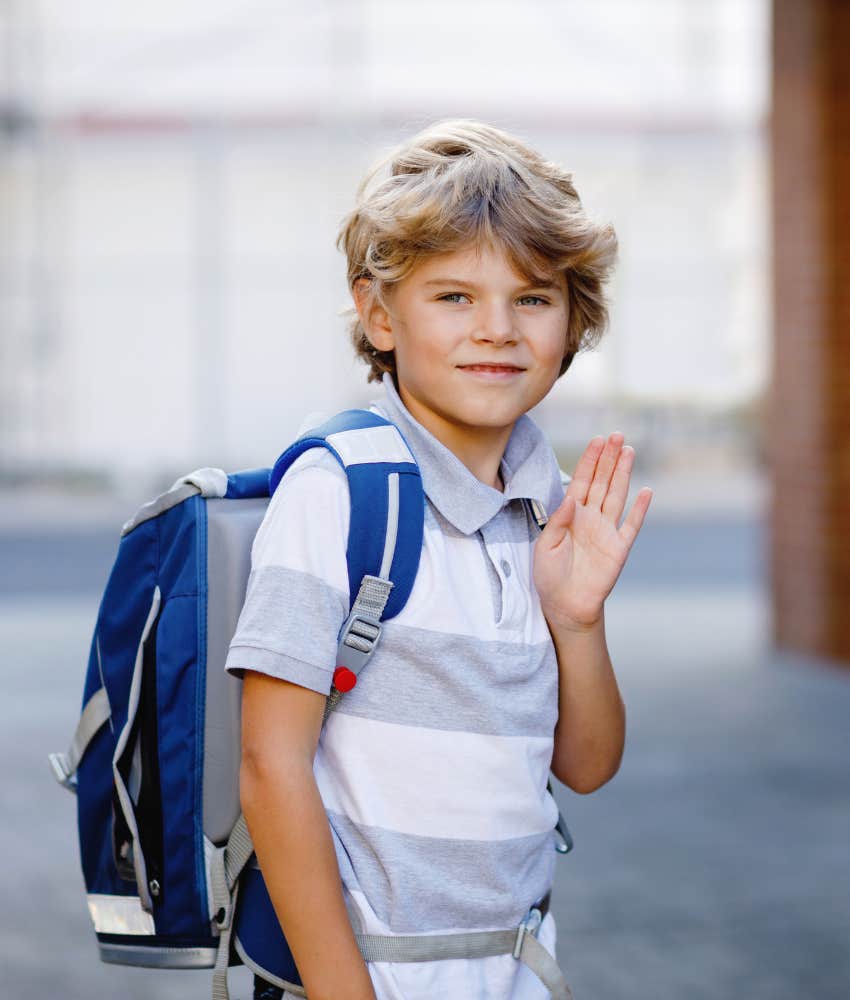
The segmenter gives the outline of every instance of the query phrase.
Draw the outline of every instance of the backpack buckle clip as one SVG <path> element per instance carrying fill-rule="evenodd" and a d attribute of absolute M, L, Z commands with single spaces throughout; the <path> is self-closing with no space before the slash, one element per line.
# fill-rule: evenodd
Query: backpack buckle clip
<path fill-rule="evenodd" d="M 76 775 L 71 771 L 67 761 L 66 755 L 62 753 L 50 753 L 48 759 L 55 778 L 60 785 L 73 793 L 76 793 L 77 787 Z"/>
<path fill-rule="evenodd" d="M 538 907 L 533 906 L 518 927 L 513 952 L 513 958 L 519 960 L 524 939 L 527 933 L 536 938 L 543 919 L 542 911 Z"/>
<path fill-rule="evenodd" d="M 334 677 L 335 683 L 339 679 L 340 683 L 336 685 L 341 691 L 351 690 L 355 685 L 360 672 L 371 656 L 380 638 L 382 628 L 378 620 L 355 609 L 349 616 L 344 625 L 339 640 L 336 661 L 337 665 Z"/>

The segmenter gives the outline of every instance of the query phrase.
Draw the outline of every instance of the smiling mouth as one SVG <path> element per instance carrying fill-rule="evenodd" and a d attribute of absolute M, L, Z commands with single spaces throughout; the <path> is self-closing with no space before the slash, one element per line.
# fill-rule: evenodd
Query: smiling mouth
<path fill-rule="evenodd" d="M 505 373 L 518 373 L 526 370 L 518 366 L 500 363 L 499 364 L 491 363 L 478 363 L 480 364 L 458 365 L 460 369 L 465 371 L 500 374 Z"/>

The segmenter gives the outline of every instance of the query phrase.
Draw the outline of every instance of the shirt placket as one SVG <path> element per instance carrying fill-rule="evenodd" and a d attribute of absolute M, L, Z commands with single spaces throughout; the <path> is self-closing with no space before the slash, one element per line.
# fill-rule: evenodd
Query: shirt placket
<path fill-rule="evenodd" d="M 512 560 L 512 549 L 506 533 L 508 513 L 504 509 L 480 530 L 484 544 L 482 548 L 494 576 L 493 579 L 498 581 L 499 599 L 497 606 L 496 624 L 498 628 L 510 631 L 522 631 L 523 627 L 522 619 L 526 609 L 526 602 L 522 596 L 522 584 Z"/>

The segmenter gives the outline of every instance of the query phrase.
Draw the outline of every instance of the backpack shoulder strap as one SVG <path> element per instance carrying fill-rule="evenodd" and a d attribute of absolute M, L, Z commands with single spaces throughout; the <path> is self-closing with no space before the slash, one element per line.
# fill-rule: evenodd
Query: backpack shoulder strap
<path fill-rule="evenodd" d="M 391 582 L 392 590 L 382 616 L 384 620 L 391 619 L 402 610 L 412 590 L 421 551 L 424 514 L 424 497 L 419 470 L 413 455 L 397 427 L 386 419 L 368 410 L 346 410 L 303 435 L 278 458 L 269 476 L 269 495 L 273 494 L 286 472 L 300 455 L 311 448 L 323 447 L 331 453 L 346 473 L 350 490 L 351 512 L 347 549 L 350 607 L 354 606 L 364 577 L 370 576 Z"/>
<path fill-rule="evenodd" d="M 424 498 L 418 466 L 400 431 L 392 423 L 368 410 L 347 410 L 302 435 L 276 462 L 269 476 L 269 496 L 273 494 L 285 474 L 299 456 L 315 446 L 327 449 L 345 471 L 350 491 L 351 511 L 346 554 L 349 585 L 350 613 L 339 634 L 333 689 L 326 707 L 326 718 L 336 705 L 341 694 L 355 687 L 358 675 L 371 657 L 381 633 L 381 622 L 399 614 L 410 595 L 417 572 L 422 545 L 424 513 Z"/>

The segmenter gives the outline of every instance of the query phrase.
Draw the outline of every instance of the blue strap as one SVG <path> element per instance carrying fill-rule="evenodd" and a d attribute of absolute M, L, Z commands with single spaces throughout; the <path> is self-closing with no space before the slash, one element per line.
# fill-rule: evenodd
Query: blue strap
<path fill-rule="evenodd" d="M 227 490 L 225 495 L 226 499 L 241 499 L 264 498 L 269 496 L 269 475 L 270 471 L 267 467 L 233 473 L 227 476 Z"/>
<path fill-rule="evenodd" d="M 382 461 L 379 455 L 373 460 L 348 465 L 327 439 L 332 434 L 386 426 L 398 429 L 389 421 L 367 410 L 348 410 L 340 413 L 322 425 L 305 433 L 279 457 L 268 478 L 268 492 L 272 495 L 286 472 L 300 455 L 313 447 L 323 447 L 331 453 L 346 473 L 351 499 L 351 514 L 346 555 L 348 567 L 350 605 L 354 602 L 364 575 L 378 576 L 385 547 L 390 474 L 398 474 L 399 496 L 398 535 L 389 574 L 393 587 L 383 615 L 384 620 L 392 618 L 402 610 L 411 593 L 418 568 L 422 545 L 424 514 L 424 496 L 418 467 L 414 462 Z"/>

